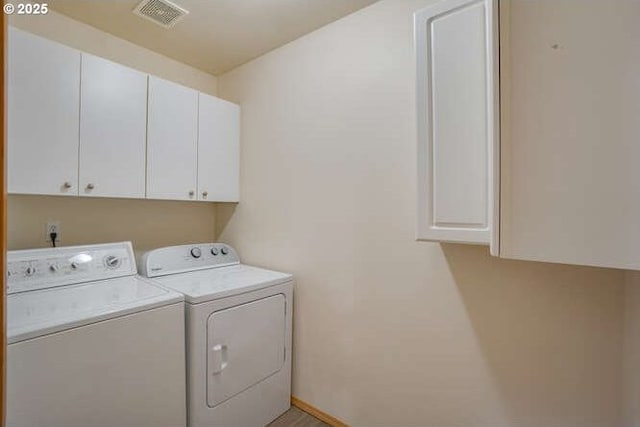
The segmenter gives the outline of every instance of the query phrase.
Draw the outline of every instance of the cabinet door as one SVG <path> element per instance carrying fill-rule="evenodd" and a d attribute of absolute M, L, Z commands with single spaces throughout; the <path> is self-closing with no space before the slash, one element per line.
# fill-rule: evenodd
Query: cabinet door
<path fill-rule="evenodd" d="M 417 59 L 418 155 L 418 240 L 427 240 L 489 244 L 492 219 L 492 158 L 494 138 L 494 5 L 492 0 L 445 0 L 415 13 L 415 42 Z"/>
<path fill-rule="evenodd" d="M 149 83 L 147 158 L 147 197 L 157 199 L 196 200 L 197 168 L 197 131 L 198 109 L 198 92 L 186 87 L 150 76 Z"/>
<path fill-rule="evenodd" d="M 503 179 L 500 256 L 509 258 L 634 269 L 640 269 L 640 86 L 640 1 L 586 2 L 581 0 L 543 1 L 511 0 L 509 10 L 501 10 L 501 30 L 509 28 L 504 34 L 501 59 L 501 77 L 503 81 L 503 114 L 502 169 Z"/>
<path fill-rule="evenodd" d="M 215 97 L 200 93 L 199 98 L 198 145 L 198 200 L 225 201 L 239 201 L 239 129 L 240 109 L 238 105 L 225 101 Z"/>
<path fill-rule="evenodd" d="M 65 195 L 78 195 L 78 154 L 79 134 L 80 52 L 50 41 L 10 27 L 7 65 L 8 71 L 8 189 L 10 193 Z"/>
<path fill-rule="evenodd" d="M 82 63 L 79 180 L 80 195 L 89 196 L 145 198 L 145 159 L 147 96 L 147 75 L 112 62 L 87 54 L 82 54 Z"/>

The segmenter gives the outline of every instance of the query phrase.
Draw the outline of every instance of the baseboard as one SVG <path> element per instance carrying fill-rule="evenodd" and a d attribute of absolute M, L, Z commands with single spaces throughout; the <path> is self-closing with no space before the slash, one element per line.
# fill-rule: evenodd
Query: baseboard
<path fill-rule="evenodd" d="M 291 404 L 296 407 L 305 412 L 333 427 L 350 427 L 346 423 L 322 411 L 298 398 L 294 396 L 291 396 Z"/>

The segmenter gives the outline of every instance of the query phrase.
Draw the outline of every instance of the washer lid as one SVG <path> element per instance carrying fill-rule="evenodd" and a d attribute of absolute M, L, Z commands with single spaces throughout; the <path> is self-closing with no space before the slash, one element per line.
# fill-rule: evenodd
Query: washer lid
<path fill-rule="evenodd" d="M 291 280 L 293 275 L 240 264 L 231 266 L 176 274 L 154 278 L 155 282 L 184 294 L 188 303 L 195 304 L 255 290 L 286 282 Z"/>
<path fill-rule="evenodd" d="M 68 286 L 14 294 L 7 297 L 7 335 L 9 344 L 69 329 L 182 301 L 183 296 L 173 291 L 157 286 L 142 278 L 134 276 L 104 280 Z"/>

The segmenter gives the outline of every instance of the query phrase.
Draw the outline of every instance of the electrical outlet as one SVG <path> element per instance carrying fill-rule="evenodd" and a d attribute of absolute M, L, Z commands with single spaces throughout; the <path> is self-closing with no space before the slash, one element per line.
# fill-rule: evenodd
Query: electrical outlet
<path fill-rule="evenodd" d="M 46 223 L 45 236 L 45 241 L 47 242 L 51 242 L 51 239 L 50 234 L 53 233 L 57 233 L 56 240 L 56 242 L 60 242 L 62 240 L 61 235 L 61 226 L 59 221 L 49 221 Z"/>

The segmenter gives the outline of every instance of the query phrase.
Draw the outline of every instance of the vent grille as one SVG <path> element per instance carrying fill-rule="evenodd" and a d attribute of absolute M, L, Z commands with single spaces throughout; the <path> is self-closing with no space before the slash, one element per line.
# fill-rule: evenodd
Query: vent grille
<path fill-rule="evenodd" d="M 181 19 L 189 13 L 188 11 L 167 0 L 144 0 L 133 9 L 133 13 L 144 18 L 152 21 L 166 28 L 172 27 Z"/>

